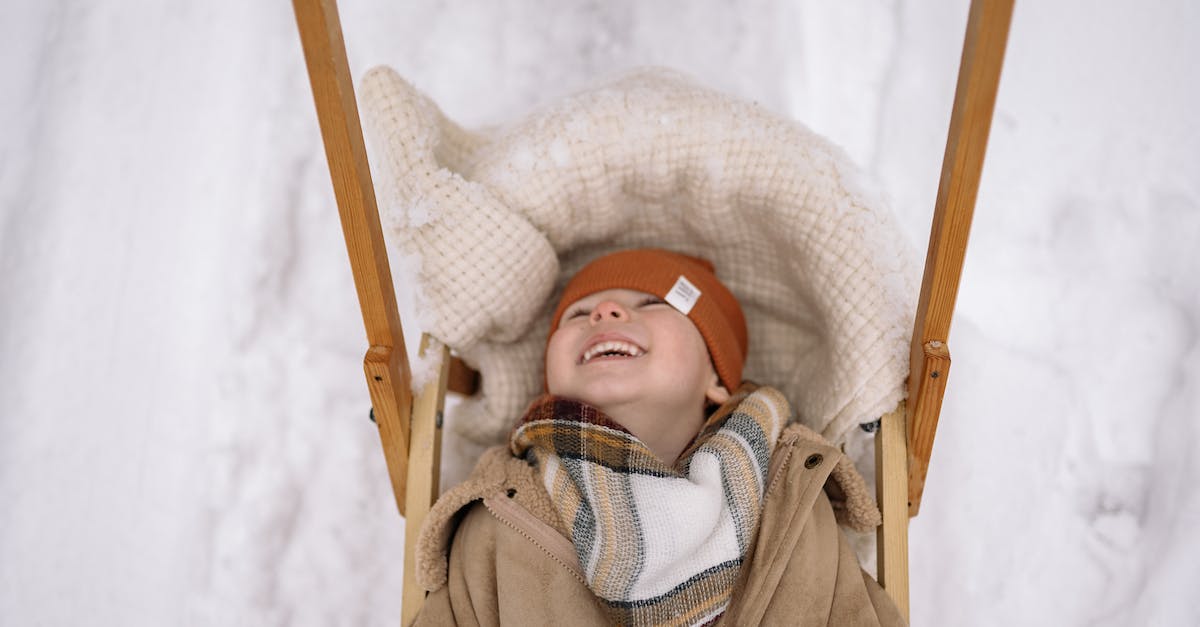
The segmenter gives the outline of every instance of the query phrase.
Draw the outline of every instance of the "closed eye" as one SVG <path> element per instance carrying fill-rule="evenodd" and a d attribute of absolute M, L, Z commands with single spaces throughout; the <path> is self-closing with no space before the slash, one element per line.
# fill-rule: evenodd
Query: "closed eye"
<path fill-rule="evenodd" d="M 650 296 L 641 301 L 638 305 L 640 307 L 663 304 L 663 305 L 667 304 L 665 301 L 658 297 Z"/>
<path fill-rule="evenodd" d="M 563 318 L 567 320 L 576 318 L 581 316 L 585 316 L 589 315 L 589 311 L 581 307 L 572 310 Z"/>

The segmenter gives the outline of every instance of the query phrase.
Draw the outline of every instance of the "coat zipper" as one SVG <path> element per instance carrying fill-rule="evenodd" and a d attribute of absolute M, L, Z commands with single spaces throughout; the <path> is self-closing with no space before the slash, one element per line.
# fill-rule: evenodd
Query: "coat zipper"
<path fill-rule="evenodd" d="M 506 517 L 504 510 L 522 507 L 505 497 L 497 495 L 483 499 L 483 503 L 490 513 L 498 520 L 513 530 L 543 551 L 548 556 L 565 569 L 580 583 L 586 587 L 588 585 L 580 569 L 560 556 L 557 552 L 536 538 L 534 533 L 527 530 L 525 526 L 511 519 L 513 514 L 520 516 L 517 512 L 507 511 L 510 515 Z M 562 536 L 548 526 L 545 527 L 560 537 Z M 564 537 L 564 542 L 570 543 Z M 534 517 L 530 513 L 528 517 Z"/>

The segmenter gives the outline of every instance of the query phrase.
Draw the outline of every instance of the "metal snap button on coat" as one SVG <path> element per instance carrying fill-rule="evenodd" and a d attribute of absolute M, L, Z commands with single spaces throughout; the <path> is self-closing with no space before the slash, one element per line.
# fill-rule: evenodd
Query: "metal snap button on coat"
<path fill-rule="evenodd" d="M 806 469 L 812 469 L 820 465 L 823 461 L 823 456 L 819 454 L 811 454 L 805 461 L 804 465 Z"/>

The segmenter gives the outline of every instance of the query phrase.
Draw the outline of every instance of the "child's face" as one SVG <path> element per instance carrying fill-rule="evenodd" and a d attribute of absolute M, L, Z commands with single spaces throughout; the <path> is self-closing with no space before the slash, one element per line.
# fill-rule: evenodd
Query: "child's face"
<path fill-rule="evenodd" d="M 609 289 L 589 295 L 565 309 L 560 325 L 549 340 L 546 355 L 547 384 L 549 393 L 586 402 L 604 410 L 632 403 L 661 407 L 669 411 L 674 407 L 702 411 L 706 398 L 720 403 L 724 398 L 704 340 L 690 319 L 659 298 L 643 292 L 627 289 Z"/>

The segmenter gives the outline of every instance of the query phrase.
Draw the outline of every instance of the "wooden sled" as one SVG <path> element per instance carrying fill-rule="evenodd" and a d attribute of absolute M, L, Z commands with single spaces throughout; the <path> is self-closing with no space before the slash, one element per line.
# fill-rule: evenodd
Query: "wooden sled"
<path fill-rule="evenodd" d="M 441 372 L 414 397 L 410 391 L 410 370 L 364 142 L 335 0 L 293 0 L 327 157 L 368 340 L 363 368 L 397 506 L 406 522 L 402 623 L 409 624 L 419 609 L 425 595 L 415 583 L 415 545 L 423 521 L 439 492 L 442 411 L 446 390 L 469 394 L 478 387 L 478 376 L 442 346 L 424 335 L 420 351 L 441 350 Z M 876 435 L 877 491 L 883 522 L 878 531 L 878 580 L 907 618 L 908 614 L 908 519 L 918 513 L 950 364 L 947 341 L 986 148 L 1014 0 L 973 0 L 969 13 L 954 102 L 911 343 L 908 399 L 882 418 Z"/>

